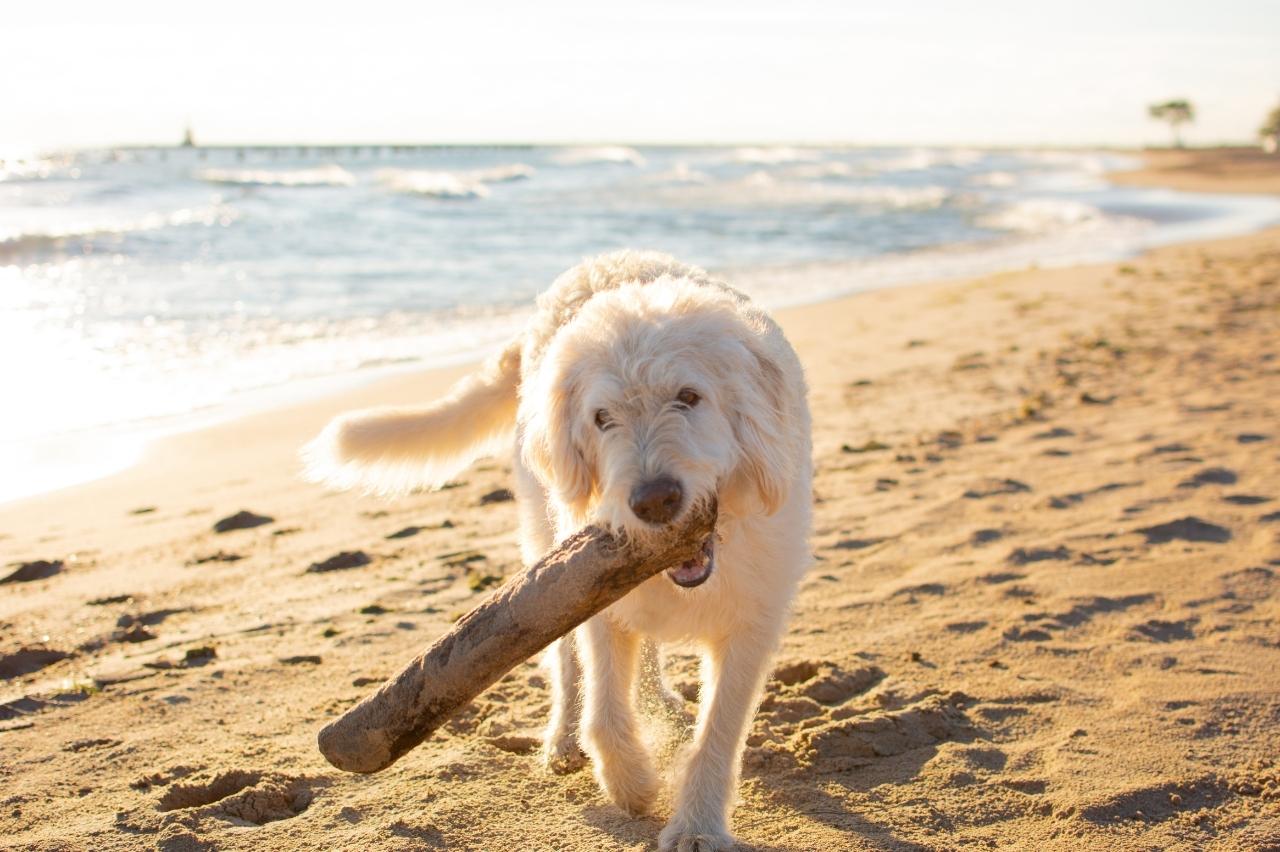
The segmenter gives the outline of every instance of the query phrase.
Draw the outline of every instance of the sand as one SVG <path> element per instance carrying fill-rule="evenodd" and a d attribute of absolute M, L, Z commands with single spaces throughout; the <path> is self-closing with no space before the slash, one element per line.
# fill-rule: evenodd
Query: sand
<path fill-rule="evenodd" d="M 1280 849 L 1280 230 L 1160 250 L 1128 263 L 1009 274 L 865 294 L 779 315 L 808 369 L 815 417 L 815 556 L 749 741 L 735 827 L 744 850 L 947 849 Z M 347 394 L 165 440 L 137 468 L 98 482 L 0 507 L 0 579 L 17 570 L 26 578 L 0 584 L 0 847 L 45 850 L 347 849 L 650 850 L 670 806 L 667 794 L 653 817 L 631 818 L 604 800 L 587 771 L 560 777 L 542 772 L 535 749 L 549 701 L 546 680 L 532 661 L 516 669 L 428 742 L 383 773 L 365 777 L 334 771 L 315 750 L 315 732 L 399 668 L 518 566 L 508 464 L 482 461 L 446 490 L 388 502 L 321 491 L 296 479 L 295 450 L 334 412 L 375 402 L 431 398 L 461 372 L 456 370 L 390 379 Z M 670 679 L 692 699 L 696 659 L 684 648 L 667 661 Z M 669 746 L 682 732 L 654 723 L 652 736 Z"/>
<path fill-rule="evenodd" d="M 1144 166 L 1134 171 L 1113 173 L 1109 178 L 1117 183 L 1137 186 L 1164 187 L 1195 192 L 1250 193 L 1280 194 L 1280 156 L 1267 154 L 1257 147 L 1236 148 L 1184 149 L 1150 149 L 1143 152 Z"/>

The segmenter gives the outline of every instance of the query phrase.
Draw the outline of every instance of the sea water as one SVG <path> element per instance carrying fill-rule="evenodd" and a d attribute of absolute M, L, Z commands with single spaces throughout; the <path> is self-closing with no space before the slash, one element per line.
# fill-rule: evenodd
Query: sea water
<path fill-rule="evenodd" d="M 623 247 L 658 249 L 717 272 L 773 307 L 805 302 L 876 287 L 1023 267 L 1120 258 L 1161 242 L 1245 232 L 1280 220 L 1280 201 L 1122 188 L 1107 183 L 1105 173 L 1137 162 L 1113 153 L 915 148 L 765 147 L 275 147 L 110 149 L 3 160 L 0 166 L 0 405 L 0 501 L 101 474 L 135 459 L 148 437 L 390 370 L 455 363 L 489 352 L 519 329 L 536 294 L 582 257 Z"/>

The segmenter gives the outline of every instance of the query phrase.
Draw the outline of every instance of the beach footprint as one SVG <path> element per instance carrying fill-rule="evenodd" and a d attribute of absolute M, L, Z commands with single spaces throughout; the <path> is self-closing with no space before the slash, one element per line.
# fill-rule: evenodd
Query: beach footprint
<path fill-rule="evenodd" d="M 327 786 L 327 780 L 269 772 L 227 770 L 214 775 L 172 784 L 160 797 L 155 807 L 159 812 L 183 811 L 202 816 L 230 817 L 259 826 L 271 822 L 291 818 L 303 813 L 311 805 L 317 787 Z"/>

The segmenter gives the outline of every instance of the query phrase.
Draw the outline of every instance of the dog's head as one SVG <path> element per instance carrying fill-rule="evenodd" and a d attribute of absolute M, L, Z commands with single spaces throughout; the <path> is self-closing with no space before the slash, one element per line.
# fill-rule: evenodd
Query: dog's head
<path fill-rule="evenodd" d="M 802 389 L 787 386 L 787 374 L 771 352 L 767 318 L 747 308 L 733 293 L 680 280 L 663 279 L 647 285 L 630 285 L 594 296 L 551 342 L 532 382 L 522 388 L 521 415 L 524 460 L 572 516 L 573 523 L 601 522 L 636 536 L 650 535 L 681 519 L 691 505 L 714 498 L 725 512 L 738 515 L 775 512 L 788 497 L 796 429 L 787 427 Z M 711 574 L 713 541 L 709 539 L 702 556 L 668 572 L 676 583 L 697 586 Z"/>

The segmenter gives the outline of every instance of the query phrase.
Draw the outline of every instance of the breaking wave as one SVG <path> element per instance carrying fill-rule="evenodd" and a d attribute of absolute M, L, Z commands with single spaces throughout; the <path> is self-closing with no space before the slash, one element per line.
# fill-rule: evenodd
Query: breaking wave
<path fill-rule="evenodd" d="M 774 165 L 787 163 L 814 162 L 822 158 L 817 150 L 787 146 L 775 146 L 773 147 L 746 147 L 735 149 L 732 154 L 731 159 L 736 163 L 763 165 Z"/>
<path fill-rule="evenodd" d="M 527 179 L 534 175 L 536 170 L 526 164 L 516 163 L 480 169 L 459 171 L 384 169 L 375 173 L 375 179 L 384 186 L 394 192 L 448 199 L 486 198 L 491 194 L 487 184 L 508 182 Z"/>
<path fill-rule="evenodd" d="M 798 164 L 787 169 L 784 173 L 789 177 L 804 179 L 848 178 L 856 176 L 859 172 L 853 166 L 848 163 L 840 161 L 820 161 L 822 162 L 804 163 Z"/>
<path fill-rule="evenodd" d="M 1006 206 L 977 218 L 975 223 L 984 228 L 1032 235 L 1096 230 L 1115 217 L 1108 217 L 1098 207 L 1077 201 L 1062 199 L 1027 199 Z"/>
<path fill-rule="evenodd" d="M 636 149 L 626 146 L 592 146 L 567 148 L 557 151 L 553 158 L 556 163 L 563 165 L 611 164 L 618 165 L 643 166 L 647 162 L 645 157 Z"/>
<path fill-rule="evenodd" d="M 511 163 L 472 171 L 465 173 L 475 180 L 485 183 L 493 183 L 515 181 L 531 178 L 536 172 L 535 168 L 522 163 Z"/>
<path fill-rule="evenodd" d="M 375 173 L 375 178 L 384 186 L 394 192 L 445 199 L 464 199 L 489 197 L 490 191 L 482 182 L 468 178 L 459 173 L 444 171 L 389 169 Z"/>
<path fill-rule="evenodd" d="M 982 151 L 971 149 L 948 149 L 914 148 L 902 154 L 870 160 L 865 164 L 870 170 L 882 173 L 922 171 L 942 166 L 969 166 L 982 159 L 984 155 Z"/>
<path fill-rule="evenodd" d="M 712 183 L 687 181 L 682 185 L 667 187 L 661 196 L 669 202 L 684 204 L 708 204 L 727 207 L 753 207 L 823 205 L 832 205 L 885 210 L 923 210 L 939 208 L 952 199 L 952 192 L 943 186 L 930 185 L 907 187 L 884 184 L 862 184 L 846 182 L 825 182 L 813 180 L 792 180 L 761 169 L 736 180 Z"/>
<path fill-rule="evenodd" d="M 220 204 L 201 208 L 185 208 L 166 214 L 152 214 L 130 222 L 94 224 L 88 223 L 44 230 L 20 231 L 7 234 L 0 232 L 0 262 L 11 261 L 40 254 L 46 251 L 66 248 L 69 244 L 90 242 L 95 239 L 117 237 L 132 233 L 188 226 L 228 226 L 238 218 L 237 212 L 232 208 Z"/>
<path fill-rule="evenodd" d="M 247 169 L 207 169 L 196 172 L 199 179 L 210 183 L 249 186 L 309 187 L 326 186 L 353 186 L 357 181 L 350 172 L 335 164 L 312 168 L 287 170 Z"/>
<path fill-rule="evenodd" d="M 671 169 L 646 176 L 647 182 L 661 184 L 706 184 L 712 180 L 711 176 L 704 172 L 693 168 L 683 161 L 677 161 Z"/>
<path fill-rule="evenodd" d="M 968 180 L 969 185 L 993 188 L 1010 188 L 1016 186 L 1020 179 L 1014 174 L 1007 171 L 995 171 L 986 173 L 975 175 Z"/>

